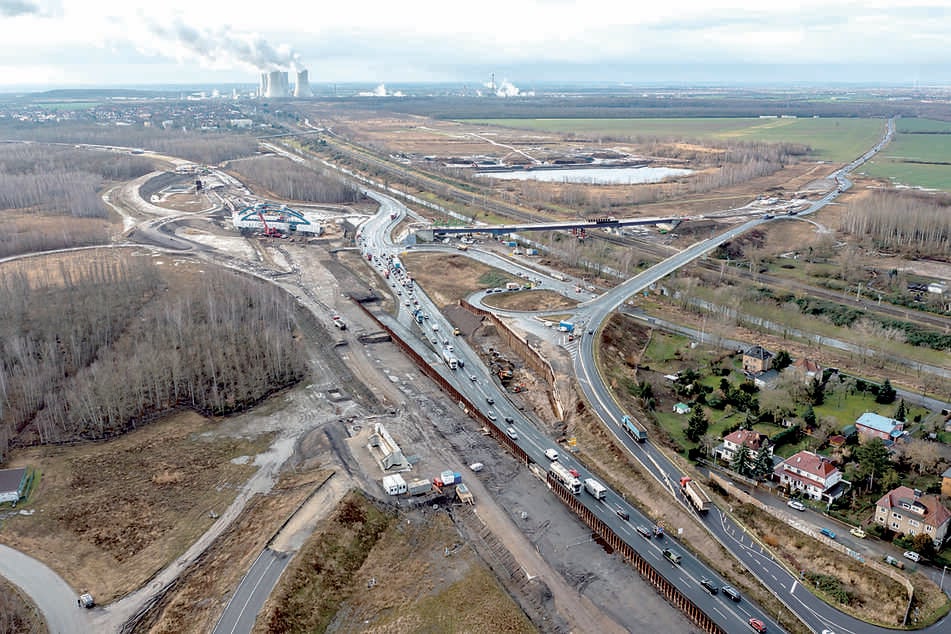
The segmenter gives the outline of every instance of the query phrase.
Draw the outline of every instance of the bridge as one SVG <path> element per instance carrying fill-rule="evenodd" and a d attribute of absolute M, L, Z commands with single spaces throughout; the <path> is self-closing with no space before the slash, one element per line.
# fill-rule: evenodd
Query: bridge
<path fill-rule="evenodd" d="M 620 219 L 613 217 L 606 217 L 587 219 L 520 224 L 492 225 L 442 226 L 433 226 L 431 229 L 434 235 L 453 235 L 473 233 L 489 233 L 495 235 L 533 231 L 551 231 L 576 229 L 581 230 L 646 225 L 669 224 L 675 227 L 681 223 L 693 219 L 692 217 L 677 216 L 673 217 L 659 217 Z"/>

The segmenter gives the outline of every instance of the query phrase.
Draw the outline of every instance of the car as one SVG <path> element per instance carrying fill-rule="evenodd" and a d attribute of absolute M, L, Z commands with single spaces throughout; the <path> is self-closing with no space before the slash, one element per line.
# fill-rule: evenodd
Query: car
<path fill-rule="evenodd" d="M 836 535 L 835 532 L 828 528 L 824 527 L 822 528 L 821 528 L 819 532 L 830 539 L 836 539 Z"/>
<path fill-rule="evenodd" d="M 626 510 L 621 507 L 616 507 L 615 512 L 618 517 L 625 521 L 629 520 L 629 514 Z"/>
<path fill-rule="evenodd" d="M 453 329 L 453 335 L 457 335 L 456 336 L 460 335 L 461 331 L 458 327 L 457 327 Z"/>
<path fill-rule="evenodd" d="M 735 602 L 739 602 L 741 599 L 741 595 L 738 590 L 731 586 L 726 585 L 721 588 L 723 595 L 729 598 Z"/>
<path fill-rule="evenodd" d="M 920 561 L 921 557 L 919 553 L 912 551 L 905 551 L 903 554 L 904 557 L 912 561 L 917 563 Z"/>
<path fill-rule="evenodd" d="M 650 529 L 642 525 L 636 526 L 636 531 L 640 534 L 647 539 L 651 539 L 653 534 Z"/>
<path fill-rule="evenodd" d="M 705 577 L 702 577 L 699 583 L 712 594 L 715 595 L 719 593 L 719 587 L 711 580 Z"/>
<path fill-rule="evenodd" d="M 546 457 L 551 461 L 558 461 L 558 452 L 552 448 L 547 448 L 544 453 Z"/>
<path fill-rule="evenodd" d="M 512 418 L 507 416 L 504 418 L 505 422 L 510 424 L 514 422 Z"/>
<path fill-rule="evenodd" d="M 489 405 L 493 405 L 495 402 L 493 398 L 491 397 L 486 397 L 486 401 Z"/>
<path fill-rule="evenodd" d="M 663 551 L 663 556 L 667 559 L 674 564 L 681 564 L 682 556 L 669 548 L 665 548 Z"/>
<path fill-rule="evenodd" d="M 470 375 L 470 380 L 474 382 L 478 380 L 478 377 L 475 375 Z"/>
<path fill-rule="evenodd" d="M 865 531 L 858 527 L 852 527 L 849 532 L 854 536 L 858 538 L 865 538 L 867 535 Z"/>
<path fill-rule="evenodd" d="M 787 502 L 787 506 L 795 510 L 800 511 L 804 511 L 806 508 L 804 504 L 798 500 L 793 499 Z"/>
<path fill-rule="evenodd" d="M 497 416 L 493 413 L 492 414 L 491 412 L 487 414 L 487 417 L 493 422 L 497 420 Z"/>
<path fill-rule="evenodd" d="M 518 439 L 518 435 L 516 430 L 515 429 L 515 428 L 510 426 L 506 428 L 506 433 L 510 438 L 514 439 Z"/>
<path fill-rule="evenodd" d="M 748 623 L 752 629 L 761 634 L 767 632 L 766 626 L 761 620 L 754 618 L 749 618 Z"/>
<path fill-rule="evenodd" d="M 404 300 L 403 304 L 405 305 L 403 306 L 409 307 L 411 304 L 412 303 L 408 300 Z"/>
<path fill-rule="evenodd" d="M 568 470 L 571 475 L 576 478 L 580 478 L 580 474 L 577 470 L 573 468 L 569 468 Z"/>
<path fill-rule="evenodd" d="M 594 330 L 593 329 L 589 329 L 587 332 L 588 335 L 592 335 L 594 334 Z"/>

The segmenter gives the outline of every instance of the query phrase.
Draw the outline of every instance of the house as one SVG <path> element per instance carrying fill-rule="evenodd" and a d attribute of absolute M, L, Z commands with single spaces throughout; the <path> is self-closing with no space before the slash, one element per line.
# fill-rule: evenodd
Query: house
<path fill-rule="evenodd" d="M 16 504 L 25 494 L 28 481 L 26 468 L 20 468 L 16 469 L 10 469 L 0 470 L 0 503 L 4 503 L 11 502 Z"/>
<path fill-rule="evenodd" d="M 805 496 L 817 500 L 823 500 L 830 503 L 847 491 L 852 483 L 843 480 L 841 472 L 833 465 L 829 459 L 814 453 L 803 450 L 780 463 L 774 470 L 774 475 L 780 483 L 788 488 L 790 492 L 800 492 Z"/>
<path fill-rule="evenodd" d="M 760 450 L 767 451 L 771 457 L 774 449 L 768 442 L 768 436 L 764 434 L 750 430 L 736 430 L 724 437 L 722 444 L 714 450 L 714 454 L 722 460 L 728 462 L 732 460 L 741 446 L 746 446 L 749 451 L 750 460 L 754 461 L 758 458 Z"/>
<path fill-rule="evenodd" d="M 865 412 L 855 421 L 856 429 L 859 436 L 860 442 L 869 440 L 873 438 L 880 438 L 887 443 L 894 442 L 907 433 L 903 429 L 905 423 L 871 412 Z"/>
<path fill-rule="evenodd" d="M 779 379 L 780 375 L 775 369 L 770 369 L 765 371 L 753 374 L 752 376 L 754 385 L 760 389 L 773 386 Z"/>
<path fill-rule="evenodd" d="M 811 381 L 815 378 L 822 378 L 823 367 L 816 361 L 805 358 L 800 358 L 790 365 L 788 370 L 801 381 L 807 383 Z"/>
<path fill-rule="evenodd" d="M 876 502 L 875 521 L 889 530 L 909 536 L 925 534 L 931 537 L 936 547 L 940 548 L 946 537 L 951 523 L 951 511 L 942 505 L 937 495 L 922 495 L 920 491 L 904 486 L 899 486 L 885 494 Z"/>
<path fill-rule="evenodd" d="M 692 410 L 689 406 L 681 402 L 678 402 L 673 406 L 672 411 L 677 414 L 681 414 L 681 415 L 689 413 Z"/>
<path fill-rule="evenodd" d="M 774 355 L 764 348 L 758 345 L 754 345 L 743 352 L 742 363 L 743 371 L 752 374 L 764 372 L 770 369 L 772 359 Z"/>
<path fill-rule="evenodd" d="M 951 496 L 951 467 L 942 474 L 941 495 L 947 496 Z"/>

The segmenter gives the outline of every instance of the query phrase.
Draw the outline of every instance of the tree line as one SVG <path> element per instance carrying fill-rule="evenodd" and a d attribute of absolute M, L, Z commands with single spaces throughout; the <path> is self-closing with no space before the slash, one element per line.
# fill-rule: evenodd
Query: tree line
<path fill-rule="evenodd" d="M 356 185 L 333 176 L 325 171 L 303 166 L 282 157 L 266 156 L 250 160 L 238 161 L 230 163 L 229 168 L 239 173 L 241 178 L 257 183 L 279 198 L 316 203 L 347 203 L 356 202 L 361 199 L 360 191 Z"/>
<path fill-rule="evenodd" d="M 209 269 L 192 279 L 170 278 L 148 259 L 121 253 L 91 257 L 85 254 L 61 260 L 42 275 L 32 275 L 32 267 L 6 267 L 0 274 L 0 460 L 11 446 L 102 438 L 119 434 L 174 409 L 186 406 L 208 415 L 221 415 L 247 408 L 274 391 L 302 379 L 306 371 L 306 360 L 294 338 L 297 330 L 294 305 L 287 294 L 263 282 L 220 269 Z"/>
<path fill-rule="evenodd" d="M 867 248 L 890 251 L 913 257 L 934 257 L 947 260 L 951 251 L 951 197 L 927 195 L 909 192 L 880 191 L 849 203 L 843 218 L 841 228 L 860 239 Z"/>
<path fill-rule="evenodd" d="M 257 150 L 258 142 L 253 136 L 234 132 L 173 128 L 126 126 L 107 126 L 85 122 L 65 122 L 37 124 L 16 122 L 0 122 L 0 138 L 44 142 L 102 145 L 111 145 L 147 149 L 182 158 L 198 163 L 214 165 L 224 161 L 244 156 L 252 156 Z"/>

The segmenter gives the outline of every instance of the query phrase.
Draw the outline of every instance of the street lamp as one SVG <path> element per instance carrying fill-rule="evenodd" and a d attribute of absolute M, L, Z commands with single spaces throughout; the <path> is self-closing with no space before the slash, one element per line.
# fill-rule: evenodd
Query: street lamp
<path fill-rule="evenodd" d="M 943 591 L 943 582 L 947 568 L 946 564 L 943 568 L 939 587 L 940 590 Z"/>

